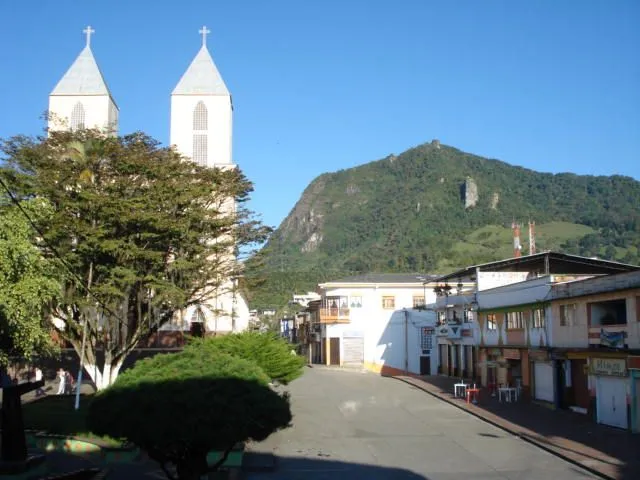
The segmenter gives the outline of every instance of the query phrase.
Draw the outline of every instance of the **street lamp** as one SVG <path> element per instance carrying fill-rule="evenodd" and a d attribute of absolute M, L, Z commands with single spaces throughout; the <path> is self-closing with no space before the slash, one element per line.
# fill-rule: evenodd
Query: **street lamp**
<path fill-rule="evenodd" d="M 84 316 L 83 329 L 83 333 L 81 347 L 80 363 L 79 370 L 77 378 L 76 386 L 75 411 L 79 409 L 80 396 L 80 392 L 82 383 L 82 377 L 84 366 L 85 347 L 86 343 L 87 323 L 87 319 L 85 314 Z"/>

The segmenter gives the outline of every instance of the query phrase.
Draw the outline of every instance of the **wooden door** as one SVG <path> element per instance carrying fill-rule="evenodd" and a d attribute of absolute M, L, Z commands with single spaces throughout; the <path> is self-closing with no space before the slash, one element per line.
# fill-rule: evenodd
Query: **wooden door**
<path fill-rule="evenodd" d="M 430 356 L 421 356 L 420 359 L 420 375 L 431 375 Z"/>
<path fill-rule="evenodd" d="M 571 361 L 571 380 L 573 396 L 573 404 L 584 409 L 588 409 L 590 405 L 590 396 L 588 388 L 588 377 L 586 372 L 587 368 L 586 360 L 582 359 Z"/>
<path fill-rule="evenodd" d="M 340 337 L 331 337 L 330 340 L 330 365 L 340 365 Z"/>

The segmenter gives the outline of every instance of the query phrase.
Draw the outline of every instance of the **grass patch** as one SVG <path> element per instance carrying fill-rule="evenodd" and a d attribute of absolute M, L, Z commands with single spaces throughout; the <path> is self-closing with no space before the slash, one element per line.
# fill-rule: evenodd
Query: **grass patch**
<path fill-rule="evenodd" d="M 89 404 L 92 400 L 92 395 L 81 395 L 79 409 L 75 411 L 75 396 L 62 396 L 53 395 L 22 405 L 24 424 L 25 429 L 37 430 L 59 435 L 70 435 L 96 441 L 107 446 L 121 446 L 123 442 L 109 437 L 96 435 L 90 432 L 86 425 L 86 417 Z"/>

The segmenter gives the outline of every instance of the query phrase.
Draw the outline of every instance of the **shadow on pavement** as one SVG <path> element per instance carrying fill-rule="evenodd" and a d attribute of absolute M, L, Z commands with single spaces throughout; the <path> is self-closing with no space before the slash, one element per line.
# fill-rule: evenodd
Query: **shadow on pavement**
<path fill-rule="evenodd" d="M 337 479 L 362 480 L 428 480 L 427 477 L 402 468 L 348 462 L 323 458 L 313 458 L 276 456 L 275 464 L 271 471 L 255 471 L 258 469 L 244 469 L 243 478 L 247 480 L 258 479 L 304 480 Z M 244 456 L 255 457 L 247 463 L 260 464 L 260 458 L 255 458 L 262 456 L 275 458 L 269 454 L 251 453 Z M 270 463 L 265 457 L 265 463 Z"/>
<path fill-rule="evenodd" d="M 425 383 L 427 388 L 435 394 L 446 398 L 490 421 L 505 425 L 508 429 L 510 423 L 520 430 L 520 437 L 534 441 L 571 458 L 583 458 L 585 466 L 594 468 L 596 463 L 604 466 L 596 469 L 610 478 L 621 480 L 636 480 L 640 478 L 640 435 L 623 430 L 595 423 L 592 419 L 587 416 L 564 410 L 547 408 L 530 402 L 522 401 L 515 403 L 499 403 L 496 397 L 491 397 L 485 388 L 481 389 L 478 405 L 469 407 L 460 399 L 453 399 L 453 384 L 459 381 L 455 378 L 438 376 L 422 376 L 418 379 Z"/>

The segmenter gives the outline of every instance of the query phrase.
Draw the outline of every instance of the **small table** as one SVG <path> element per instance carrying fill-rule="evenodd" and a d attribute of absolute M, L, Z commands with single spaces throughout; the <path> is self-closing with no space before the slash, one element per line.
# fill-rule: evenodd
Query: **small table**
<path fill-rule="evenodd" d="M 469 403 L 473 403 L 474 405 L 478 403 L 478 398 L 480 390 L 481 389 L 475 388 L 467 388 L 466 391 L 466 402 Z"/>
<path fill-rule="evenodd" d="M 511 402 L 512 395 L 514 397 L 514 401 L 518 401 L 518 389 L 514 387 L 500 387 L 498 390 L 498 394 L 499 402 L 502 402 L 503 393 L 506 399 L 506 402 Z"/>
<path fill-rule="evenodd" d="M 454 384 L 454 397 L 460 397 L 464 398 L 466 393 L 465 393 L 467 388 L 469 387 L 469 384 L 463 383 L 456 383 L 458 384 Z M 460 394 L 458 394 L 458 389 L 462 390 Z"/>

